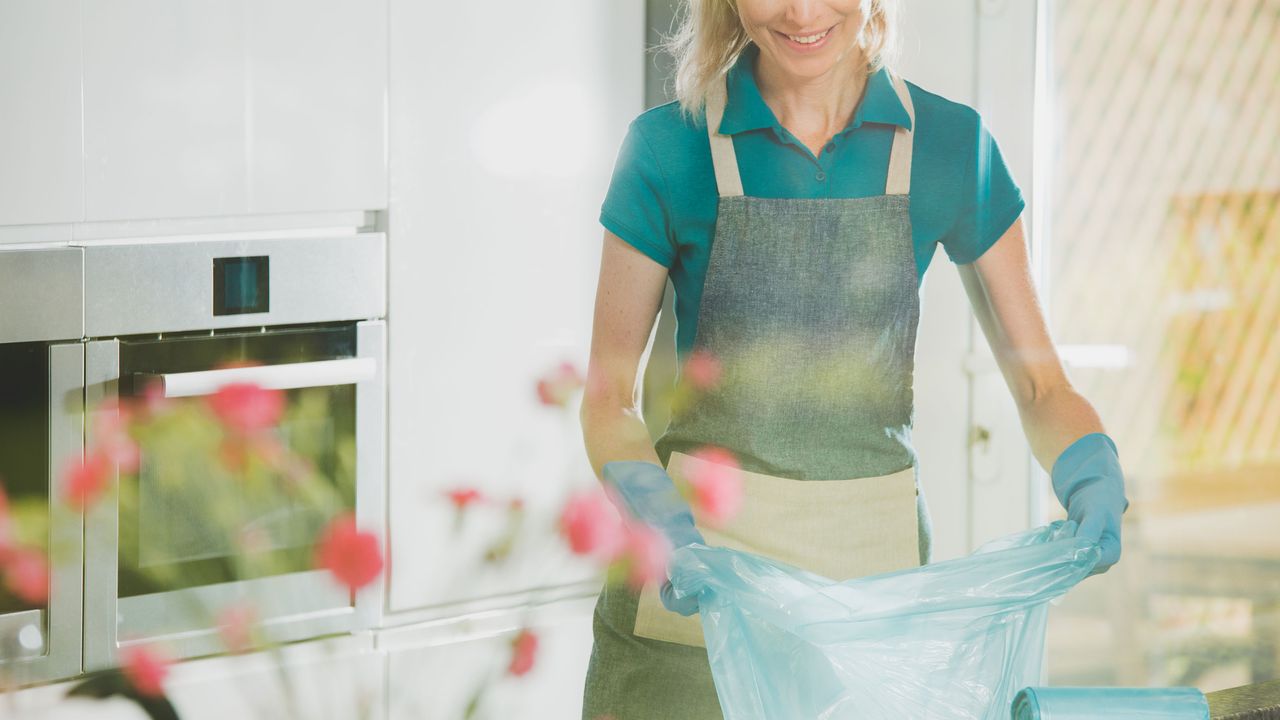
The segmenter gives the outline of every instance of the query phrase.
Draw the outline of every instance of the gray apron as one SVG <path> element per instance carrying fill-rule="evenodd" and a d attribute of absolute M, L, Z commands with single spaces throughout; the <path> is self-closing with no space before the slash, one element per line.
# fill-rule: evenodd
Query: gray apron
<path fill-rule="evenodd" d="M 746 486 L 768 488 L 746 498 L 745 516 L 781 518 L 776 526 L 755 524 L 732 538 L 750 550 L 785 545 L 809 558 L 779 553 L 771 556 L 806 568 L 832 567 L 824 553 L 849 556 L 848 542 L 824 542 L 811 525 L 839 532 L 841 528 L 873 521 L 911 532 L 907 559 L 899 540 L 888 568 L 881 548 L 868 550 L 866 562 L 842 563 L 852 577 L 925 563 L 930 557 L 930 524 L 911 445 L 913 356 L 919 313 L 919 294 L 909 212 L 912 131 L 899 127 L 895 132 L 884 195 L 865 198 L 763 198 L 744 195 L 731 136 L 717 133 L 727 96 L 723 76 L 707 100 L 707 125 L 719 197 L 715 230 L 693 348 L 713 354 L 723 367 L 719 383 L 675 414 L 654 449 L 669 472 L 690 462 L 688 456 L 707 444 L 729 449 L 754 480 Z M 641 720 L 659 718 L 717 719 L 722 717 L 705 649 L 691 643 L 683 618 L 661 610 L 652 587 L 642 593 L 622 585 L 606 585 L 598 600 L 593 621 L 595 638 L 584 693 L 583 719 Z M 882 480 L 897 489 L 874 508 L 861 500 Z M 837 499 L 805 492 L 797 481 L 825 482 Z M 904 81 L 892 74 L 894 87 L 914 123 L 913 108 Z"/>

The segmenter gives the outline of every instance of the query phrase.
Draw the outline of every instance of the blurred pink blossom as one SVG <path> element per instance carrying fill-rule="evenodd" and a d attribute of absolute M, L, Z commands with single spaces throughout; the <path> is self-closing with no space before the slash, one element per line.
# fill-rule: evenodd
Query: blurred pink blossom
<path fill-rule="evenodd" d="M 93 504 L 105 490 L 112 473 L 111 459 L 103 452 L 93 448 L 82 458 L 73 458 L 65 468 L 62 480 L 62 499 L 73 508 L 83 509 Z"/>
<path fill-rule="evenodd" d="M 581 491 L 571 496 L 561 512 L 558 528 L 574 554 L 593 556 L 606 560 L 613 560 L 624 547 L 625 537 L 621 518 L 602 490 L 595 488 Z"/>
<path fill-rule="evenodd" d="M 384 564 L 377 537 L 373 533 L 358 530 L 353 513 L 347 512 L 335 517 L 324 530 L 316 549 L 315 562 L 317 567 L 328 569 L 338 581 L 354 592 L 375 580 L 381 572 Z"/>
<path fill-rule="evenodd" d="M 683 376 L 696 388 L 702 390 L 709 389 L 718 383 L 722 374 L 722 367 L 718 358 L 707 350 L 700 349 L 695 351 L 690 355 L 683 368 Z"/>
<path fill-rule="evenodd" d="M 284 410 L 285 398 L 282 391 L 265 389 L 253 383 L 228 383 L 207 398 L 210 407 L 221 422 L 233 432 L 242 435 L 250 435 L 271 428 L 277 424 Z"/>
<path fill-rule="evenodd" d="M 512 656 L 508 668 L 508 673 L 514 676 L 523 676 L 531 670 L 535 664 L 539 640 L 538 636 L 531 629 L 525 628 L 520 630 L 512 642 Z"/>
<path fill-rule="evenodd" d="M 140 694 L 152 697 L 158 697 L 164 695 L 163 682 L 169 672 L 171 660 L 156 647 L 148 645 L 128 645 L 121 650 L 122 663 L 121 668 L 124 675 Z"/>
<path fill-rule="evenodd" d="M 578 370 L 571 362 L 566 361 L 561 363 L 551 371 L 543 375 L 537 382 L 537 393 L 540 401 L 545 405 L 563 407 L 567 406 L 574 392 L 583 387 L 584 380 Z"/>
<path fill-rule="evenodd" d="M 650 527 L 641 523 L 632 523 L 627 526 L 626 546 L 624 553 L 628 568 L 628 584 L 634 589 L 639 589 L 646 583 L 660 583 L 666 580 L 666 567 L 671 550 L 670 544 L 662 534 Z"/>
<path fill-rule="evenodd" d="M 27 602 L 41 604 L 47 602 L 50 576 L 48 564 L 43 551 L 24 547 L 11 547 L 6 554 L 5 563 L 5 584 L 18 597 Z"/>
<path fill-rule="evenodd" d="M 92 420 L 95 438 L 95 447 L 100 448 L 109 461 L 118 465 L 121 471 L 131 473 L 138 469 L 139 459 L 139 448 L 129 433 L 129 427 L 133 420 L 133 411 L 130 405 L 115 401 L 102 404 L 95 412 Z"/>
<path fill-rule="evenodd" d="M 737 514 L 741 508 L 743 500 L 743 478 L 737 459 L 726 450 L 716 447 L 706 447 L 694 452 L 693 456 L 706 462 L 693 470 L 687 479 L 691 487 L 694 506 L 711 526 L 720 526 Z"/>
<path fill-rule="evenodd" d="M 444 493 L 454 506 L 456 510 L 461 511 L 465 510 L 469 505 L 475 504 L 484 500 L 484 496 L 478 489 L 472 488 L 457 488 Z"/>
<path fill-rule="evenodd" d="M 143 388 L 139 400 L 136 404 L 140 414 L 147 417 L 153 417 L 168 411 L 171 402 L 165 397 L 163 384 L 157 381 L 146 384 Z"/>
<path fill-rule="evenodd" d="M 247 602 L 240 602 L 225 607 L 218 613 L 217 622 L 219 634 L 228 650 L 234 653 L 241 653 L 249 649 L 252 643 L 252 633 L 257 617 L 256 609 Z"/>

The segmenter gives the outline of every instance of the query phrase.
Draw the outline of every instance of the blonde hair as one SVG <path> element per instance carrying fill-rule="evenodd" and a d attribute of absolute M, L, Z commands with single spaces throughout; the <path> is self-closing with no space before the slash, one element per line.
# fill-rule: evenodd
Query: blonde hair
<path fill-rule="evenodd" d="M 670 54 L 675 62 L 675 93 L 683 113 L 691 120 L 702 115 L 708 94 L 721 75 L 731 67 L 751 41 L 741 24 L 735 0 L 680 0 L 675 33 L 663 38 L 656 49 Z M 863 53 L 869 62 L 869 74 L 884 66 L 896 48 L 896 14 L 899 0 L 862 0 L 869 8 L 860 43 Z"/>

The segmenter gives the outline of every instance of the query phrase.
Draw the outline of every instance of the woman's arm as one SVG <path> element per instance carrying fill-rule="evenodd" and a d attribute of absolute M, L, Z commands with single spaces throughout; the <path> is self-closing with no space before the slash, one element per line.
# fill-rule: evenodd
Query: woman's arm
<path fill-rule="evenodd" d="M 636 391 L 637 369 L 662 302 L 668 270 L 606 230 L 595 303 L 591 349 L 580 417 L 587 454 L 595 472 L 600 477 L 604 463 L 621 460 L 636 460 L 660 464 L 641 414 Z"/>
<path fill-rule="evenodd" d="M 1124 480 L 1114 442 L 1106 435 L 1094 407 L 1070 385 L 1050 337 L 1031 278 L 1021 218 L 974 263 L 958 267 L 975 312 L 1018 407 L 1024 430 L 1039 462 L 1050 473 L 1054 491 L 1072 521 L 1077 523 L 1076 536 L 1096 540 L 1101 554 L 1091 574 L 1104 572 L 1119 560 L 1121 552 L 1121 517 L 1130 504 L 1124 496 Z"/>
<path fill-rule="evenodd" d="M 1047 471 L 1052 469 L 1054 462 L 1073 441 L 1089 433 L 1104 432 L 1101 420 L 1091 404 L 1071 386 L 1052 342 L 1031 276 L 1022 221 L 1020 217 L 994 245 L 973 263 L 958 266 L 962 280 L 976 316 L 1017 405 L 1025 432 L 1036 458 Z"/>
<path fill-rule="evenodd" d="M 663 534 L 672 549 L 706 541 L 695 527 L 691 510 L 660 463 L 641 415 L 636 396 L 637 368 L 662 302 L 668 270 L 610 232 L 606 231 L 594 313 L 592 341 L 585 390 L 580 416 L 587 453 L 594 470 L 604 484 L 616 491 L 612 496 L 632 516 Z M 666 609 L 687 616 L 698 611 L 698 596 L 675 597 L 670 581 L 661 583 L 660 598 Z"/>

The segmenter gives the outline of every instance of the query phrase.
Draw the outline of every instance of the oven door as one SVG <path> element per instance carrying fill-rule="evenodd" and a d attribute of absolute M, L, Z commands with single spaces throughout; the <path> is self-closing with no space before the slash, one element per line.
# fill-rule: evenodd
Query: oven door
<path fill-rule="evenodd" d="M 8 512 L 28 519 L 39 513 L 42 526 L 47 518 L 47 552 L 44 559 L 50 569 L 46 600 L 38 601 L 5 588 L 0 591 L 0 667 L 15 685 L 68 678 L 80 673 L 81 618 L 83 550 L 80 513 L 57 499 L 59 473 L 83 451 L 83 403 L 84 345 L 79 342 L 60 344 L 35 342 L 0 344 L 0 472 L 8 502 Z"/>
<path fill-rule="evenodd" d="M 286 401 L 281 422 L 272 430 L 278 441 L 317 470 L 339 500 L 340 508 L 317 509 L 282 489 L 239 496 L 245 485 L 226 482 L 227 470 L 209 465 L 207 455 L 183 457 L 181 448 L 140 437 L 137 471 L 119 473 L 110 495 L 86 515 L 85 670 L 115 666 L 119 650 L 130 643 L 160 641 L 178 658 L 225 652 L 215 621 L 220 610 L 245 601 L 254 608 L 263 633 L 273 641 L 286 642 L 369 627 L 377 620 L 383 591 L 380 583 L 354 595 L 312 564 L 315 537 L 335 511 L 354 510 L 361 528 L 382 534 L 384 363 L 384 325 L 383 321 L 290 327 L 236 329 L 180 335 L 129 337 L 88 343 L 87 383 L 89 407 L 158 380 L 173 403 L 202 403 L 227 382 L 248 382 L 283 391 Z M 259 533 L 255 551 L 233 550 L 236 532 L 252 529 Z M 217 505 L 217 520 L 208 509 Z"/>

